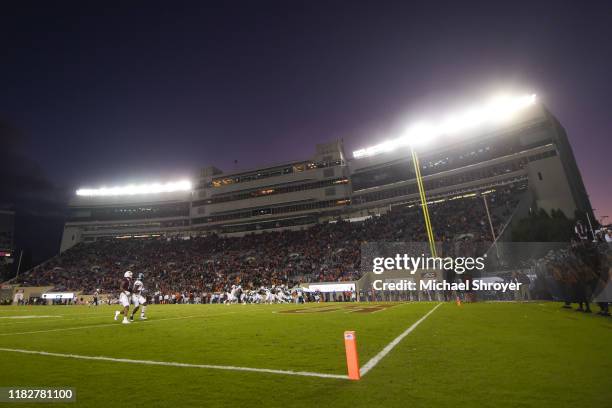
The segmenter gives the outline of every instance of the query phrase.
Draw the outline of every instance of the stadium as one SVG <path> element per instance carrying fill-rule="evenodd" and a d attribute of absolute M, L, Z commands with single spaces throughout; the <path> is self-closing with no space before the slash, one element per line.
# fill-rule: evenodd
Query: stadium
<path fill-rule="evenodd" d="M 612 197 L 609 178 L 612 127 L 608 78 L 612 69 L 610 5 L 604 2 L 419 2 L 393 1 L 75 2 L 7 1 L 1 12 L 0 179 L 0 406 L 113 408 L 328 406 L 346 408 L 559 408 L 611 407 Z"/>
<path fill-rule="evenodd" d="M 582 318 L 566 308 L 574 302 L 590 311 L 590 303 L 598 303 L 606 315 L 610 284 L 607 272 L 610 250 L 599 230 L 564 128 L 534 94 L 493 99 L 430 124 L 410 126 L 404 135 L 346 154 L 341 140 L 317 145 L 310 159 L 289 161 L 248 170 L 225 172 L 213 166 L 204 167 L 193 179 L 111 187 L 86 186 L 76 191 L 70 202 L 58 255 L 2 284 L 2 304 L 13 304 L 0 309 L 0 360 L 11 386 L 67 393 L 82 406 L 123 405 L 129 393 L 132 406 L 157 406 L 161 401 L 198 406 L 253 403 L 254 395 L 269 394 L 268 405 L 277 406 L 312 400 L 343 406 L 425 406 L 486 405 L 492 396 L 499 406 L 573 406 L 609 404 L 609 348 L 592 347 L 591 338 L 609 339 L 610 320 L 604 317 Z M 571 242 L 516 242 L 518 227 L 548 213 L 567 225 Z M 385 266 L 384 274 L 373 268 L 375 257 L 397 254 L 455 260 L 449 268 Z M 483 260 L 480 270 L 459 270 L 457 260 L 473 256 Z M 5 227 L 3 251 L 12 259 L 10 227 Z M 571 222 L 583 218 L 587 239 Z"/>

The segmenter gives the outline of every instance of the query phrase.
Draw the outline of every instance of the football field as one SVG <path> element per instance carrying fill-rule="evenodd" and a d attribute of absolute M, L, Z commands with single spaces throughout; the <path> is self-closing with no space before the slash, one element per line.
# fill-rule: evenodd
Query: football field
<path fill-rule="evenodd" d="M 58 306 L 0 307 L 0 387 L 70 387 L 76 391 L 76 401 L 65 406 L 122 406 L 128 398 L 132 407 L 177 406 L 231 406 L 262 405 L 275 407 L 301 405 L 356 407 L 508 406 L 519 407 L 548 407 L 609 406 L 612 396 L 612 319 L 561 309 L 559 303 L 480 303 L 457 305 L 453 303 L 337 303 L 294 305 L 152 305 L 146 310 L 150 320 L 123 325 L 113 320 L 114 307 Z M 343 331 L 356 330 L 362 380 L 347 380 Z"/>

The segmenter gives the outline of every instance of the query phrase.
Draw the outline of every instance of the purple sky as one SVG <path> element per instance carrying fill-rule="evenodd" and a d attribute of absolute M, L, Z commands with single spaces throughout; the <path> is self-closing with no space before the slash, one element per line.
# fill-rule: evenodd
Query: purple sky
<path fill-rule="evenodd" d="M 537 2 L 472 5 L 465 2 L 392 3 L 322 2 L 248 2 L 206 7 L 207 2 L 99 2 L 95 5 L 63 2 L 20 3 L 0 15 L 1 63 L 0 115 L 26 134 L 24 149 L 53 183 L 73 189 L 79 186 L 177 178 L 211 163 L 230 171 L 237 159 L 239 168 L 310 157 L 316 143 L 343 137 L 348 152 L 386 139 L 400 121 L 434 116 L 467 102 L 478 102 L 497 90 L 535 92 L 566 128 L 597 216 L 612 215 L 612 196 L 609 185 L 612 127 L 610 74 L 612 70 L 612 7 L 578 2 Z"/>

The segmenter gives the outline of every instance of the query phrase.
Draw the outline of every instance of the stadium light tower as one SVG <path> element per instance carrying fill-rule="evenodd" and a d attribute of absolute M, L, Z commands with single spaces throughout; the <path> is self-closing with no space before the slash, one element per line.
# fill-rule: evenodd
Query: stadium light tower
<path fill-rule="evenodd" d="M 450 115 L 436 123 L 420 122 L 409 126 L 405 132 L 397 138 L 388 140 L 376 145 L 361 149 L 353 152 L 353 157 L 357 159 L 394 151 L 402 147 L 408 147 L 425 143 L 442 136 L 451 136 L 475 129 L 482 125 L 502 123 L 511 119 L 515 113 L 534 104 L 536 99 L 536 94 L 517 97 L 500 96 L 492 99 L 487 103 L 481 106 L 473 107 L 462 112 Z"/>
<path fill-rule="evenodd" d="M 432 256 L 436 257 L 435 241 L 419 164 L 418 156 L 414 146 L 426 144 L 437 138 L 445 136 L 451 136 L 475 129 L 481 126 L 500 124 L 512 119 L 514 114 L 534 104 L 536 99 L 536 94 L 530 94 L 517 97 L 512 97 L 504 95 L 492 99 L 484 105 L 473 107 L 457 114 L 451 115 L 436 123 L 420 122 L 409 126 L 403 134 L 396 138 L 385 141 L 379 144 L 362 149 L 353 152 L 353 157 L 357 159 L 374 156 L 384 153 L 391 152 L 403 147 L 410 148 L 416 179 L 420 197 L 422 210 Z"/>
<path fill-rule="evenodd" d="M 166 193 L 182 191 L 188 191 L 192 190 L 192 182 L 185 180 L 165 183 L 157 183 L 121 186 L 109 187 L 103 187 L 95 189 L 82 188 L 76 191 L 76 195 L 89 197 L 96 196 L 125 196 L 147 194 L 151 194 Z"/>

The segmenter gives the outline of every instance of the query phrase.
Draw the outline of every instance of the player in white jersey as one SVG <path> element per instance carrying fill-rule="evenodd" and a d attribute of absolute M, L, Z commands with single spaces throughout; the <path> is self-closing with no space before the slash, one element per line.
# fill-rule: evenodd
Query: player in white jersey
<path fill-rule="evenodd" d="M 146 298 L 144 295 L 144 290 L 145 292 L 143 281 L 145 276 L 140 272 L 136 280 L 133 285 L 132 296 L 132 302 L 134 306 L 130 317 L 130 321 L 134 321 L 134 316 L 140 306 L 141 308 L 140 320 L 147 320 L 147 317 L 145 315 L 147 304 Z"/>
<path fill-rule="evenodd" d="M 235 285 L 232 285 L 231 290 L 228 292 L 226 292 L 227 296 L 227 297 L 224 303 L 227 304 L 231 304 L 235 302 L 236 297 L 237 289 Z"/>
<path fill-rule="evenodd" d="M 282 286 L 278 288 L 276 292 L 276 298 L 278 303 L 286 303 L 286 295 Z"/>
<path fill-rule="evenodd" d="M 240 301 L 241 294 L 242 292 L 241 285 L 236 285 L 238 286 L 233 286 L 233 288 L 231 294 L 231 303 L 239 303 Z"/>
<path fill-rule="evenodd" d="M 274 303 L 275 301 L 275 296 L 270 289 L 266 288 L 265 289 L 265 295 L 266 293 L 265 299 L 265 303 Z"/>

